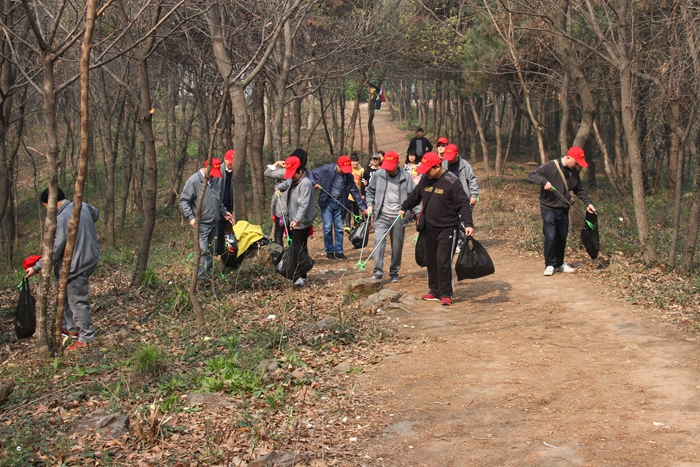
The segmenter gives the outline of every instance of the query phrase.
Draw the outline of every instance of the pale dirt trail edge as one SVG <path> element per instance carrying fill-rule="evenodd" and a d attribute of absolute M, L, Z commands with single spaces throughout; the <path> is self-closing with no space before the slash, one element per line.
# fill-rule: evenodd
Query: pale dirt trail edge
<path fill-rule="evenodd" d="M 350 443 L 358 454 L 358 466 L 700 466 L 699 355 L 695 338 L 614 297 L 618 295 L 578 273 L 542 277 L 543 261 L 515 254 L 496 239 L 481 238 L 497 266 L 494 276 L 457 283 L 454 307 L 446 308 L 435 302 L 422 302 L 414 312 L 380 312 L 377 319 L 397 326 L 407 336 L 405 348 L 374 366 L 366 366 L 355 387 L 354 399 L 364 401 L 358 412 L 356 436 Z M 416 232 L 408 226 L 400 282 L 384 286 L 418 297 L 427 291 L 426 271 L 415 266 L 412 241 Z M 407 134 L 396 129 L 387 110 L 374 116 L 380 150 L 395 149 L 403 159 L 408 143 Z M 346 249 L 349 259 L 347 266 L 350 270 L 360 253 Z M 479 216 L 489 216 L 482 208 L 476 213 L 477 227 Z M 370 260 L 364 275 L 372 275 Z"/>

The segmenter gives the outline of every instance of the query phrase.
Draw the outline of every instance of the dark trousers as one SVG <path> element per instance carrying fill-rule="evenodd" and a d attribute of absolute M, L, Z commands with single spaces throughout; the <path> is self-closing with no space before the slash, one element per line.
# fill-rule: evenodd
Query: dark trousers
<path fill-rule="evenodd" d="M 298 257 L 301 252 L 306 251 L 308 255 L 307 244 L 310 231 L 310 227 L 300 229 L 292 229 L 288 232 L 291 239 L 290 249 L 293 250 L 291 254 L 295 262 L 298 261 Z M 306 272 L 299 277 L 306 279 L 307 275 Z"/>
<path fill-rule="evenodd" d="M 563 264 L 569 224 L 569 213 L 568 209 L 551 209 L 547 207 L 541 206 L 541 213 L 543 220 L 544 250 L 545 264 L 547 266 L 559 267 Z"/>
<path fill-rule="evenodd" d="M 428 271 L 428 282 L 430 293 L 440 298 L 447 297 L 452 297 L 453 289 L 452 262 L 452 258 L 456 240 L 456 229 L 434 229 L 426 225 L 424 234 L 426 235 L 424 245 L 424 250 L 426 266 Z"/>
<path fill-rule="evenodd" d="M 284 225 L 280 226 L 280 222 L 282 222 L 280 218 L 276 218 L 275 222 L 274 223 L 274 243 L 275 243 L 281 246 L 284 246 L 283 237 L 285 229 Z"/>

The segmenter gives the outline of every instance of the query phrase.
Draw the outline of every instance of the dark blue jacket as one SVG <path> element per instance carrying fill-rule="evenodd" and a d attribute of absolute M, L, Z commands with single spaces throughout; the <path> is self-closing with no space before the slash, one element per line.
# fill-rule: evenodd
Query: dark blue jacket
<path fill-rule="evenodd" d="M 330 163 L 313 170 L 309 174 L 309 178 L 314 185 L 319 184 L 324 189 L 320 191 L 318 203 L 320 208 L 323 209 L 329 196 L 328 192 L 332 189 L 333 181 L 336 171 L 337 163 Z M 339 200 L 346 208 L 350 209 L 350 202 L 347 195 L 351 194 L 362 211 L 366 210 L 366 205 L 363 200 L 356 185 L 352 174 L 344 174 L 345 182 L 340 194 Z"/>

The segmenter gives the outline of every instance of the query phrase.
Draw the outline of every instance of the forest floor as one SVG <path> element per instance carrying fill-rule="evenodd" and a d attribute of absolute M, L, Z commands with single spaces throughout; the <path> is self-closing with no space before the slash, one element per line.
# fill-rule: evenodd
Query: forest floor
<path fill-rule="evenodd" d="M 19 383 L 9 403 L 0 409 L 0 465 L 75 465 L 272 466 L 251 461 L 272 450 L 297 453 L 307 466 L 700 466 L 700 365 L 697 326 L 670 307 L 659 309 L 640 299 L 633 304 L 626 289 L 636 287 L 614 278 L 633 266 L 623 255 L 607 254 L 594 263 L 574 248 L 566 253 L 577 272 L 544 277 L 541 257 L 517 248 L 518 232 L 481 201 L 475 211 L 476 238 L 487 248 L 496 266 L 495 275 L 457 283 L 452 308 L 426 301 L 404 309 L 367 309 L 342 294 L 350 280 L 371 275 L 372 261 L 362 275 L 354 270 L 361 251 L 346 249 L 348 261 L 325 260 L 320 229 L 310 242 L 311 256 L 317 260 L 307 287 L 297 290 L 278 280 L 247 283 L 227 281 L 202 294 L 209 327 L 203 332 L 196 331 L 182 291 L 188 272 L 180 273 L 182 282 L 134 292 L 125 286 L 129 279 L 104 260 L 102 271 L 91 284 L 94 318 L 101 342 L 84 352 L 41 362 L 32 358 L 32 342 L 3 341 L 0 351 L 0 376 L 15 378 Z M 414 264 L 412 227 L 407 228 L 400 283 L 383 282 L 385 288 L 416 297 L 427 292 L 427 272 Z M 511 205 L 511 216 L 537 209 L 536 190 L 524 184 L 505 187 L 485 178 L 481 199 L 496 198 Z M 128 415 L 131 421 L 124 434 L 111 440 L 102 433 L 76 429 L 97 408 Z M 374 116 L 379 148 L 404 153 L 409 134 L 396 128 L 385 108 Z M 153 343 L 167 354 L 161 370 L 150 375 L 135 373 L 132 363 L 139 347 Z M 238 369 L 247 367 L 266 370 L 262 381 Z M 0 296 L 5 308 L 10 307 L 17 291 L 7 291 Z M 185 250 L 188 239 L 173 239 L 172 250 Z M 330 317 L 341 324 L 325 328 L 318 324 Z M 11 333 L 10 313 L 3 317 L 2 328 Z M 647 287 L 649 271 L 634 281 Z M 249 347 L 261 352 L 255 359 L 244 350 Z"/>

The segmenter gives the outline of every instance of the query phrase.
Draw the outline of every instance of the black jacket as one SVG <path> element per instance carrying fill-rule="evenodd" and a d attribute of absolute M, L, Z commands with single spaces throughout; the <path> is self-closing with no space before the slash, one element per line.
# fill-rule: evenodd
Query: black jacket
<path fill-rule="evenodd" d="M 428 139 L 424 137 L 419 138 L 414 136 L 410 141 L 408 148 L 407 153 L 411 151 L 411 150 L 416 151 L 416 141 L 420 139 L 422 142 L 423 150 L 423 154 L 417 154 L 418 159 L 426 152 L 432 151 L 433 147 Z"/>
<path fill-rule="evenodd" d="M 558 171 L 554 160 L 545 163 L 529 174 L 528 179 L 530 182 L 541 185 L 539 200 L 541 205 L 553 209 L 569 209 L 570 205 L 554 192 L 544 189 L 544 185 L 548 182 L 552 184 L 554 188 L 570 202 L 571 200 L 571 191 L 575 194 L 583 201 L 586 206 L 593 204 L 586 190 L 582 185 L 578 169 L 570 169 L 564 166 L 560 157 L 559 163 L 568 183 L 569 190 L 568 191 Z"/>
<path fill-rule="evenodd" d="M 406 212 L 415 207 L 422 201 L 423 205 L 423 213 L 427 225 L 434 229 L 454 229 L 458 227 L 460 222 L 460 214 L 465 227 L 473 227 L 471 203 L 458 178 L 449 171 L 445 171 L 439 179 L 434 180 L 424 176 L 416 188 L 409 193 L 408 198 L 401 204 L 401 210 Z"/>

